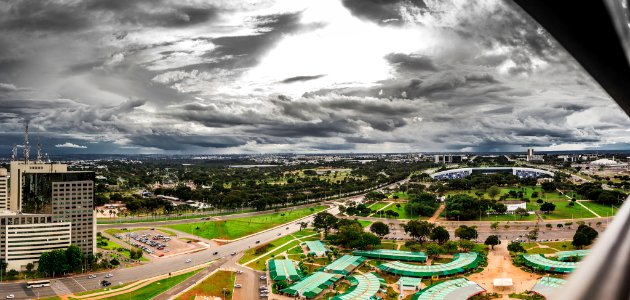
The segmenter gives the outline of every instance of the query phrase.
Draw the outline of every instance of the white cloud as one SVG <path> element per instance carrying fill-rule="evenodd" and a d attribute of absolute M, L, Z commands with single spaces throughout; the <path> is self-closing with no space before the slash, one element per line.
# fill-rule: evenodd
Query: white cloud
<path fill-rule="evenodd" d="M 67 142 L 63 144 L 58 144 L 54 146 L 57 148 L 71 148 L 82 149 L 86 149 L 87 147 L 88 146 L 79 145 L 68 142 Z"/>

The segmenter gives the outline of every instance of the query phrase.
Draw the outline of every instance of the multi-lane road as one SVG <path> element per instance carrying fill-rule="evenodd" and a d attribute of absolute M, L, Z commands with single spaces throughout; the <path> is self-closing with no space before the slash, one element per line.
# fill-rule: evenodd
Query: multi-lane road
<path fill-rule="evenodd" d="M 234 252 L 238 253 L 246 250 L 255 245 L 257 241 L 264 243 L 277 239 L 279 235 L 283 236 L 300 230 L 299 221 L 312 222 L 313 216 L 311 215 L 302 220 L 294 221 L 288 224 L 252 235 L 221 246 L 216 246 L 194 253 L 161 259 L 151 263 L 131 268 L 119 269 L 96 273 L 97 278 L 89 279 L 88 274 L 78 275 L 70 277 L 58 278 L 51 280 L 51 287 L 27 289 L 25 283 L 0 283 L 0 299 L 12 293 L 16 299 L 34 299 L 38 297 L 45 297 L 86 291 L 98 289 L 100 281 L 104 280 L 105 274 L 110 273 L 114 276 L 108 279 L 115 285 L 146 279 L 173 272 L 211 261 L 230 256 Z M 327 210 L 334 214 L 338 213 L 337 207 L 333 206 Z M 191 263 L 186 263 L 186 259 L 192 259 Z"/>

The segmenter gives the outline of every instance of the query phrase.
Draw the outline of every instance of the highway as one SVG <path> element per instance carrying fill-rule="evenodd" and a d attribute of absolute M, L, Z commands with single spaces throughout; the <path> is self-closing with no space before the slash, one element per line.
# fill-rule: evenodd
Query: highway
<path fill-rule="evenodd" d="M 46 297 L 98 289 L 100 281 L 105 279 L 104 276 L 108 273 L 114 274 L 112 278 L 107 279 L 115 285 L 151 278 L 214 260 L 230 256 L 232 252 L 242 252 L 255 245 L 257 241 L 264 243 L 277 239 L 279 234 L 283 236 L 300 230 L 299 222 L 312 222 L 313 215 L 301 220 L 297 220 L 274 229 L 267 230 L 222 246 L 213 247 L 194 253 L 161 259 L 151 263 L 131 268 L 109 270 L 97 273 L 97 278 L 88 279 L 88 274 L 77 275 L 70 277 L 51 279 L 51 287 L 27 289 L 24 283 L 0 283 L 0 299 L 9 294 L 14 294 L 16 299 L 34 299 L 38 297 Z M 337 206 L 333 206 L 326 210 L 335 215 L 339 213 Z M 191 259 L 192 263 L 186 263 L 186 259 Z M 146 222 L 143 226 L 150 226 Z M 219 253 L 213 255 L 214 251 Z"/>

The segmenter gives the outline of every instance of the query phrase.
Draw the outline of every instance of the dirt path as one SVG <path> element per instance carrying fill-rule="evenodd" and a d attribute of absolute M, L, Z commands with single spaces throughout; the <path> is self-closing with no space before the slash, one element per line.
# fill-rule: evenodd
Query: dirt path
<path fill-rule="evenodd" d="M 430 223 L 435 223 L 439 217 L 442 212 L 444 211 L 445 207 L 444 203 L 443 205 L 442 203 L 439 208 L 435 211 L 434 215 L 427 221 Z"/>
<path fill-rule="evenodd" d="M 488 266 L 480 273 L 476 273 L 468 277 L 472 281 L 476 282 L 489 292 L 495 292 L 499 294 L 506 295 L 512 293 L 512 292 L 521 293 L 532 288 L 540 276 L 526 272 L 518 268 L 513 265 L 507 248 L 509 241 L 505 240 L 499 245 L 495 246 L 495 250 L 490 250 L 488 256 Z M 492 283 L 494 278 L 511 278 L 514 284 L 513 288 L 505 288 L 495 289 Z"/>

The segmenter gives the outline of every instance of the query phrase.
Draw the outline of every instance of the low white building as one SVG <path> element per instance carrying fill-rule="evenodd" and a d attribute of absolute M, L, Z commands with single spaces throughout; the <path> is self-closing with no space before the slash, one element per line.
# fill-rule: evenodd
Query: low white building
<path fill-rule="evenodd" d="M 500 203 L 502 203 L 506 205 L 507 207 L 507 213 L 514 213 L 515 210 L 519 208 L 527 209 L 526 204 L 526 202 L 522 201 L 504 201 Z"/>
<path fill-rule="evenodd" d="M 28 263 L 37 264 L 39 258 L 42 253 L 58 249 L 66 249 L 71 243 L 71 222 L 53 222 L 53 216 L 48 214 L 23 214 L 6 211 L 0 213 L 0 258 L 8 263 L 7 270 L 25 270 Z"/>

